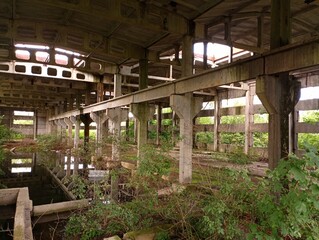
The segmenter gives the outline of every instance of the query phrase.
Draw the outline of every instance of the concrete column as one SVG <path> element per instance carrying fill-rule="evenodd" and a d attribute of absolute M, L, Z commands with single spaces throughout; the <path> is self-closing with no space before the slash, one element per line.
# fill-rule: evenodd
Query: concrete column
<path fill-rule="evenodd" d="M 291 1 L 289 0 L 271 0 L 271 23 L 270 44 L 270 48 L 272 49 L 280 47 L 289 44 L 291 40 Z"/>
<path fill-rule="evenodd" d="M 291 78 L 288 73 L 281 73 L 277 76 L 262 76 L 256 79 L 256 92 L 263 104 L 269 114 L 269 139 L 268 144 L 269 166 L 270 169 L 274 169 L 278 164 L 280 159 L 288 156 L 290 143 L 289 132 L 289 115 L 294 109 L 295 105 L 298 101 L 300 96 L 300 83 Z M 289 44 L 291 40 L 291 0 L 271 0 L 271 32 L 270 47 L 273 49 Z M 283 58 L 282 61 L 286 61 Z"/>
<path fill-rule="evenodd" d="M 64 119 L 60 119 L 58 120 L 60 127 L 61 125 L 61 137 L 64 141 L 66 138 L 66 132 L 67 126 L 65 122 L 64 123 Z"/>
<path fill-rule="evenodd" d="M 81 100 L 81 94 L 77 94 L 76 99 L 76 108 L 79 109 L 80 108 Z"/>
<path fill-rule="evenodd" d="M 253 138 L 251 128 L 252 125 L 254 120 L 253 109 L 253 103 L 254 93 L 252 84 L 247 85 L 248 89 L 246 92 L 246 96 L 245 115 L 245 141 L 244 150 L 245 154 L 248 154 L 250 149 L 253 145 Z"/>
<path fill-rule="evenodd" d="M 38 139 L 37 138 L 38 128 L 38 111 L 36 110 L 34 111 L 33 124 L 33 130 L 34 140 Z"/>
<path fill-rule="evenodd" d="M 108 118 L 104 112 L 99 112 L 93 113 L 94 112 L 90 113 L 90 117 L 96 124 L 96 155 L 97 157 L 101 157 L 102 155 L 102 143 L 105 131 L 105 124 L 104 124 L 107 120 Z"/>
<path fill-rule="evenodd" d="M 74 124 L 75 124 L 74 142 L 74 148 L 78 148 L 79 147 L 80 137 L 79 138 L 80 132 L 80 122 L 81 124 L 80 118 L 79 116 L 73 117 L 75 116 L 71 116 L 70 119 L 70 121 Z"/>
<path fill-rule="evenodd" d="M 156 117 L 157 123 L 156 133 L 157 133 L 156 139 L 156 143 L 159 147 L 160 143 L 160 137 L 162 130 L 162 107 L 160 103 L 157 106 L 157 113 Z"/>
<path fill-rule="evenodd" d="M 122 86 L 122 75 L 118 73 L 117 73 L 115 74 L 114 75 L 114 97 L 118 97 L 122 95 L 121 84 Z"/>
<path fill-rule="evenodd" d="M 80 117 L 81 120 L 84 124 L 84 147 L 86 147 L 89 141 L 90 127 L 91 122 L 92 124 L 92 119 L 90 118 L 90 114 L 81 114 Z"/>
<path fill-rule="evenodd" d="M 104 87 L 103 80 L 103 76 L 101 76 L 100 80 L 101 81 L 97 83 L 97 97 L 96 101 L 99 102 L 103 101 L 104 99 Z"/>
<path fill-rule="evenodd" d="M 71 118 L 64 118 L 64 121 L 67 126 L 68 130 L 68 145 L 71 145 L 69 146 L 73 145 L 74 141 L 73 140 L 72 134 L 73 126 L 73 122 L 69 119 Z"/>
<path fill-rule="evenodd" d="M 215 151 L 219 151 L 220 136 L 219 131 L 220 119 L 220 115 L 221 101 L 219 100 L 219 96 L 217 91 L 215 98 L 214 96 L 214 135 L 213 150 Z"/>
<path fill-rule="evenodd" d="M 74 144 L 74 148 L 77 149 L 78 149 L 80 141 L 79 135 L 80 133 L 80 125 L 81 121 L 79 116 L 72 116 L 71 115 L 70 120 L 73 124 L 75 124 Z M 79 160 L 78 157 L 74 157 L 74 164 L 73 175 L 77 175 L 78 173 Z"/>
<path fill-rule="evenodd" d="M 263 50 L 264 46 L 264 36 L 263 38 L 264 30 L 264 15 L 262 15 L 257 18 L 257 23 L 258 27 L 257 25 L 258 30 L 257 37 L 257 47 L 262 48 Z"/>
<path fill-rule="evenodd" d="M 139 90 L 140 90 L 144 89 L 148 87 L 148 60 L 146 59 L 140 59 L 139 62 Z"/>
<path fill-rule="evenodd" d="M 138 156 L 141 156 L 142 151 L 141 151 L 143 146 L 147 144 L 148 122 L 153 116 L 155 111 L 154 107 L 150 107 L 147 103 L 142 103 L 138 104 L 131 104 L 130 109 L 130 111 L 134 116 L 137 120 L 137 140 L 138 152 Z"/>
<path fill-rule="evenodd" d="M 207 57 L 207 53 L 208 41 L 204 41 L 203 44 L 203 68 L 204 70 L 208 69 L 208 66 L 207 59 L 208 61 Z"/>
<path fill-rule="evenodd" d="M 122 121 L 126 121 L 126 119 L 128 115 L 128 110 L 126 109 L 122 109 L 118 107 L 119 108 L 107 109 L 106 110 L 106 114 L 110 121 L 110 131 L 113 136 L 112 147 L 112 161 L 118 161 L 120 160 L 120 156 L 119 143 L 121 136 L 121 123 Z"/>
<path fill-rule="evenodd" d="M 294 109 L 296 103 L 298 102 L 300 94 L 300 82 L 295 81 L 285 74 L 281 74 L 279 77 L 271 76 L 262 76 L 256 79 L 256 92 L 261 101 L 269 114 L 269 139 L 268 144 L 269 166 L 270 169 L 274 169 L 278 164 L 280 159 L 288 156 L 289 150 L 289 115 Z"/>
<path fill-rule="evenodd" d="M 176 112 L 180 119 L 180 132 L 181 138 L 180 149 L 179 172 L 179 183 L 190 183 L 192 179 L 192 150 L 193 142 L 192 144 L 193 138 L 193 119 L 198 113 L 201 109 L 203 100 L 202 98 L 193 98 L 192 93 L 188 93 L 184 95 L 172 95 L 170 98 L 170 105 Z"/>
<path fill-rule="evenodd" d="M 188 76 L 193 74 L 193 37 L 189 35 L 185 35 L 183 38 L 182 53 L 182 77 Z"/>
<path fill-rule="evenodd" d="M 66 159 L 67 159 L 65 163 L 66 167 L 66 177 L 69 177 L 71 174 L 71 155 L 69 154 L 67 154 Z M 64 168 L 64 165 L 63 166 Z"/>

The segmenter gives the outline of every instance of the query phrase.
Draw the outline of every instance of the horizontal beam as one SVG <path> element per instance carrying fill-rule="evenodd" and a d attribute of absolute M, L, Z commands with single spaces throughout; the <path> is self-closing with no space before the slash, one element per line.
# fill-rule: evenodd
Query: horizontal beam
<path fill-rule="evenodd" d="M 87 113 L 104 110 L 110 108 L 125 106 L 134 103 L 146 102 L 168 97 L 174 94 L 183 94 L 204 89 L 214 88 L 222 85 L 251 80 L 261 75 L 276 74 L 284 72 L 289 72 L 300 69 L 319 65 L 319 45 L 318 38 L 312 41 L 307 43 L 289 45 L 285 47 L 272 51 L 260 56 L 256 56 L 213 69 L 174 81 L 136 92 L 120 97 L 94 104 L 83 108 L 83 113 Z M 72 115 L 76 115 L 75 112 L 69 112 L 62 115 L 65 117 Z M 60 115 L 50 119 L 53 120 L 61 118 Z"/>
<path fill-rule="evenodd" d="M 39 76 L 27 75 L 21 75 L 23 74 L 16 75 L 9 73 L 0 72 L 0 80 L 1 84 L 22 84 L 26 87 L 33 86 L 37 86 L 52 87 L 62 89 L 60 88 L 72 89 L 76 91 L 78 91 L 78 93 L 84 92 L 87 88 L 87 84 L 86 82 L 82 82 L 74 81 L 73 82 L 65 81 L 62 79 L 55 79 L 47 78 Z M 1 62 L 0 65 L 1 67 Z"/>
<path fill-rule="evenodd" d="M 40 77 L 56 79 L 60 79 L 72 81 L 91 82 L 99 82 L 100 79 L 91 74 L 68 68 L 38 63 L 25 62 L 9 61 L 4 62 L 0 62 L 0 73 L 4 73 L 20 75 L 26 75 Z"/>

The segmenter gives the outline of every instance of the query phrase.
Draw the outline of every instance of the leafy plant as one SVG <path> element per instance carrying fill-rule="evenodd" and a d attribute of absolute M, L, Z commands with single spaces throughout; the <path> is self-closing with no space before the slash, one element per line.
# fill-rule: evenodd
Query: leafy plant
<path fill-rule="evenodd" d="M 256 200 L 257 217 L 257 221 L 250 225 L 251 232 L 250 239 L 280 239 L 284 238 L 297 239 L 319 239 L 319 157 L 316 149 L 308 146 L 307 152 L 301 159 L 293 155 L 286 160 L 281 160 L 277 168 L 269 174 L 269 181 L 264 181 L 262 187 L 266 186 L 271 192 L 265 192 L 265 194 L 260 194 Z"/>

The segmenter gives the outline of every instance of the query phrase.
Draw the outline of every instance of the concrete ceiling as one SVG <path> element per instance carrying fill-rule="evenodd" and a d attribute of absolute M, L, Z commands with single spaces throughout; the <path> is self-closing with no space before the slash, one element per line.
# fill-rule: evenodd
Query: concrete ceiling
<path fill-rule="evenodd" d="M 0 0 L 0 62 L 22 61 L 15 58 L 16 43 L 39 44 L 46 45 L 52 52 L 57 47 L 78 52 L 85 65 L 69 63 L 66 67 L 70 67 L 97 75 L 103 75 L 111 77 L 110 73 L 116 72 L 117 66 L 132 67 L 132 73 L 138 72 L 138 60 L 147 57 L 151 62 L 148 74 L 163 77 L 170 77 L 170 66 L 159 58 L 168 56 L 181 48 L 182 37 L 186 34 L 194 34 L 196 41 L 207 41 L 221 43 L 225 43 L 225 33 L 229 32 L 231 37 L 227 43 L 252 51 L 265 51 L 269 49 L 270 29 L 270 0 L 171 0 L 34 0 Z M 89 83 L 80 82 L 84 87 L 75 88 L 58 97 L 50 98 L 55 90 L 49 91 L 48 87 L 57 88 L 53 82 L 58 80 L 62 83 L 59 88 L 70 89 L 70 82 L 75 86 L 78 79 L 69 79 L 66 85 L 64 79 L 52 79 L 50 75 L 24 74 L 19 75 L 9 71 L 0 73 L 0 106 L 22 106 L 29 101 L 31 105 L 38 100 L 40 106 L 50 106 L 61 102 L 61 98 L 70 99 L 76 94 L 82 94 Z M 319 1 L 307 4 L 302 0 L 292 0 L 292 41 L 295 42 L 308 39 L 319 35 Z M 137 78 L 132 76 L 125 79 L 126 91 L 136 91 Z M 25 98 L 21 91 L 31 85 L 41 84 L 43 78 L 50 82 L 41 90 L 34 87 L 26 92 L 30 95 Z M 180 68 L 177 63 L 173 62 L 173 78 L 179 78 Z M 258 28 L 262 24 L 262 42 L 258 37 Z M 151 85 L 157 85 L 160 81 L 155 78 L 149 81 Z M 37 62 L 33 57 L 28 62 Z M 104 84 L 113 85 L 111 81 Z M 15 84 L 22 85 L 19 89 Z M 0 68 L 7 68 L 0 64 Z"/>

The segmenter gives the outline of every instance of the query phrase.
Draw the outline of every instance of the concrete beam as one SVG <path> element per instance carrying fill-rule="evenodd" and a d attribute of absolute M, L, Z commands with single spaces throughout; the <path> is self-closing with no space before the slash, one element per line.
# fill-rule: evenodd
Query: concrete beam
<path fill-rule="evenodd" d="M 33 238 L 32 228 L 31 221 L 32 201 L 30 200 L 29 195 L 28 188 L 20 188 L 19 191 L 16 203 L 16 209 L 14 223 L 14 227 L 13 236 L 14 240 L 32 240 Z"/>
<path fill-rule="evenodd" d="M 222 85 L 250 80 L 266 74 L 277 74 L 283 72 L 289 72 L 304 68 L 319 66 L 319 44 L 318 39 L 306 43 L 290 45 L 267 53 L 261 56 L 252 57 L 248 59 L 241 60 L 236 62 L 187 77 L 168 83 L 163 84 L 147 89 L 142 90 L 120 97 L 94 104 L 83 108 L 83 113 L 87 113 L 104 110 L 108 108 L 112 108 L 122 106 L 126 106 L 132 103 L 137 103 L 150 101 L 167 97 L 176 94 L 183 94 L 204 89 L 217 87 Z M 76 115 L 80 112 L 77 110 L 50 118 L 52 120 L 72 115 Z"/>

